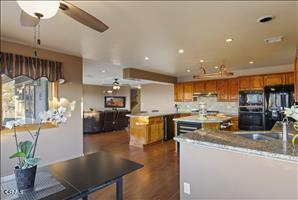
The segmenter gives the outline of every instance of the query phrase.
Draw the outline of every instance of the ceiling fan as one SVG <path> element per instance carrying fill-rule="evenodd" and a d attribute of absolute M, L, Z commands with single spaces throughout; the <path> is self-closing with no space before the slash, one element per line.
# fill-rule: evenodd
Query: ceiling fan
<path fill-rule="evenodd" d="M 89 27 L 97 31 L 102 32 L 106 31 L 109 27 L 105 24 L 90 14 L 81 9 L 66 1 L 62 0 L 63 1 L 17 1 L 18 5 L 20 6 L 22 10 L 20 18 L 21 25 L 26 26 L 32 27 L 36 27 L 41 19 L 47 19 L 55 16 L 59 9 L 63 13 L 84 25 Z"/>

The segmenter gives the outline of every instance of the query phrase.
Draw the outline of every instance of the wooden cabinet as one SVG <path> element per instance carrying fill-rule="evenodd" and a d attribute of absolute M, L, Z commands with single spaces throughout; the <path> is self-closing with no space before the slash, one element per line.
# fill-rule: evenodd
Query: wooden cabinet
<path fill-rule="evenodd" d="M 206 81 L 205 84 L 205 92 L 208 93 L 216 93 L 217 91 L 217 81 Z"/>
<path fill-rule="evenodd" d="M 238 101 L 239 92 L 238 87 L 238 79 L 229 79 L 228 82 L 228 94 L 229 98 L 228 96 L 229 101 Z"/>
<path fill-rule="evenodd" d="M 217 88 L 217 95 L 218 101 L 227 101 L 228 99 L 228 81 L 226 80 L 219 80 L 216 82 Z"/>
<path fill-rule="evenodd" d="M 264 78 L 264 85 L 266 86 L 281 85 L 285 84 L 285 75 L 283 74 L 272 74 L 270 75 L 265 75 Z"/>
<path fill-rule="evenodd" d="M 182 102 L 183 100 L 184 94 L 184 90 L 183 83 L 176 83 L 174 86 L 175 101 L 178 102 Z"/>
<path fill-rule="evenodd" d="M 194 82 L 194 93 L 204 93 L 205 91 L 205 82 L 203 81 L 197 81 L 199 82 Z"/>
<path fill-rule="evenodd" d="M 163 136 L 163 122 L 162 117 L 153 117 L 149 119 L 149 123 L 147 133 L 147 140 L 146 144 L 148 144 L 156 142 L 162 140 Z"/>
<path fill-rule="evenodd" d="M 225 130 L 229 131 L 239 131 L 239 121 L 238 123 L 239 119 L 238 116 L 232 116 L 231 120 L 232 126 L 231 126 Z"/>
<path fill-rule="evenodd" d="M 264 87 L 264 77 L 259 75 L 255 75 L 257 76 L 251 76 L 250 79 L 250 86 L 251 90 L 262 90 Z"/>
<path fill-rule="evenodd" d="M 188 83 L 184 83 L 183 87 L 184 93 L 183 97 L 183 101 L 193 101 L 193 83 L 191 82 L 186 82 Z"/>
<path fill-rule="evenodd" d="M 240 91 L 247 90 L 259 90 L 263 89 L 264 85 L 264 83 L 263 76 L 257 75 L 253 76 L 241 77 L 239 79 L 239 89 Z"/>
<path fill-rule="evenodd" d="M 145 145 L 160 141 L 163 139 L 164 128 L 163 127 L 163 118 L 161 117 L 138 116 L 137 116 L 131 116 L 130 119 L 130 129 L 129 133 L 130 135 L 130 139 L 129 144 L 135 146 L 137 146 L 143 148 L 144 146 Z"/>
<path fill-rule="evenodd" d="M 296 83 L 295 82 L 295 80 L 294 73 L 290 72 L 292 73 L 286 73 L 285 76 L 285 84 L 287 85 Z"/>
<path fill-rule="evenodd" d="M 248 77 L 240 77 L 239 80 L 239 90 L 250 90 L 250 78 Z"/>

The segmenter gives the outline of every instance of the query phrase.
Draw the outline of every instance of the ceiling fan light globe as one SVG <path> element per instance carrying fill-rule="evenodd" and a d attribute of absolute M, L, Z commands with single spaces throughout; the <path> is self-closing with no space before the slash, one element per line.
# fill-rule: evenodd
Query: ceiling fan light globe
<path fill-rule="evenodd" d="M 52 17 L 56 15 L 58 11 L 60 3 L 58 2 L 60 1 L 20 1 L 18 0 L 17 2 L 21 9 L 28 14 L 34 17 L 38 17 L 38 15 L 42 16 L 43 19 L 47 19 Z"/>

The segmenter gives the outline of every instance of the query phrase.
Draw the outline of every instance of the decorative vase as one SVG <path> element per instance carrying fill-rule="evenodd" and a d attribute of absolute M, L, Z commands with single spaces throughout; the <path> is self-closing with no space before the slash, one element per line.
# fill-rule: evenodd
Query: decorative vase
<path fill-rule="evenodd" d="M 18 190 L 22 192 L 31 191 L 34 189 L 34 185 L 35 181 L 36 173 L 37 166 L 36 165 L 34 166 L 29 168 L 23 169 L 19 169 L 21 168 L 16 167 L 14 171 L 16 180 L 16 182 Z"/>

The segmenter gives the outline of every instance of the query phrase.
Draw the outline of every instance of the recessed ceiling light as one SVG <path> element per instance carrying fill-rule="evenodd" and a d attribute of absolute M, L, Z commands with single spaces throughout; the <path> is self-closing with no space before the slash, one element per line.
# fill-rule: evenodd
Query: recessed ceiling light
<path fill-rule="evenodd" d="M 105 70 L 100 71 L 103 73 L 105 73 Z"/>
<path fill-rule="evenodd" d="M 182 49 L 181 48 L 178 52 L 182 54 L 183 52 L 184 54 L 184 50 Z"/>
<path fill-rule="evenodd" d="M 226 42 L 232 42 L 233 40 L 233 38 L 230 38 L 226 39 Z"/>
<path fill-rule="evenodd" d="M 199 61 L 202 63 L 205 61 L 202 59 Z"/>
<path fill-rule="evenodd" d="M 186 70 L 188 73 L 192 71 L 189 69 Z"/>
<path fill-rule="evenodd" d="M 254 61 L 250 61 L 249 64 L 254 64 Z"/>
<path fill-rule="evenodd" d="M 257 20 L 259 23 L 263 23 L 271 21 L 273 18 L 274 20 L 274 16 L 268 15 L 270 16 L 265 16 L 261 17 Z"/>
<path fill-rule="evenodd" d="M 146 57 L 143 59 L 148 60 L 149 60 L 149 57 Z"/>

